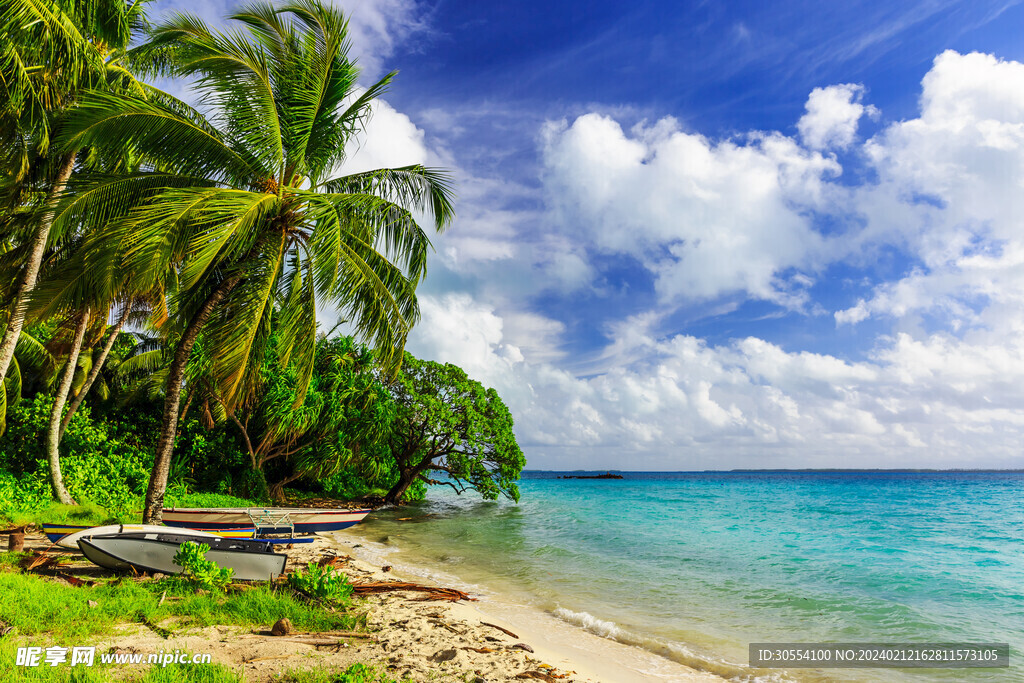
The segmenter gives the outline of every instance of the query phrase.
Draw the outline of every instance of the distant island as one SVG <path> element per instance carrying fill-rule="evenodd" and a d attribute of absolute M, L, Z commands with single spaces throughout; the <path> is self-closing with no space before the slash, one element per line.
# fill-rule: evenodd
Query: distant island
<path fill-rule="evenodd" d="M 623 479 L 623 476 L 619 474 L 614 474 L 608 471 L 607 473 L 598 475 L 568 475 L 557 477 L 560 479 Z"/>

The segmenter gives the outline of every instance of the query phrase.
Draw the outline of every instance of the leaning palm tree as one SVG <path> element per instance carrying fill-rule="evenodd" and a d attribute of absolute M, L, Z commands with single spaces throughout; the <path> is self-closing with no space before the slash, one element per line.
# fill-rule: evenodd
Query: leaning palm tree
<path fill-rule="evenodd" d="M 362 91 L 356 84 L 359 71 L 348 55 L 345 20 L 340 12 L 315 0 L 296 0 L 277 6 L 260 1 L 231 16 L 245 28 L 224 33 L 213 30 L 196 17 L 182 13 L 154 29 L 151 40 L 135 56 L 178 78 L 196 79 L 198 93 L 213 112 L 209 120 L 198 112 L 125 95 L 97 92 L 84 99 L 66 123 L 64 145 L 130 148 L 150 165 L 142 171 L 84 187 L 61 211 L 64 216 L 111 216 L 112 207 L 134 207 L 91 236 L 90 264 L 106 272 L 130 275 L 142 291 L 164 287 L 171 295 L 163 334 L 176 342 L 168 372 L 161 429 L 143 517 L 148 522 L 160 520 L 189 355 L 201 332 L 212 359 L 209 381 L 228 411 L 250 397 L 258 385 L 258 369 L 277 304 L 278 354 L 298 368 L 301 385 L 307 384 L 313 367 L 318 302 L 328 303 L 343 311 L 357 332 L 375 346 L 384 361 L 397 368 L 409 330 L 419 316 L 415 288 L 425 273 L 430 241 L 412 213 L 418 210 L 431 217 L 440 232 L 452 219 L 452 195 L 445 174 L 419 165 L 339 176 L 352 139 L 363 130 L 375 99 L 385 91 L 394 73 Z"/>
<path fill-rule="evenodd" d="M 2 294 L 6 316 L 4 333 L 0 341 L 0 379 L 7 375 L 24 322 L 29 297 L 35 287 L 53 223 L 52 206 L 74 172 L 77 149 L 67 147 L 52 155 L 50 148 L 52 132 L 83 90 L 100 87 L 144 95 L 147 87 L 137 82 L 121 60 L 134 32 L 145 25 L 144 0 L 0 0 L 0 187 L 9 210 L 27 202 L 39 210 L 23 211 L 30 221 L 12 255 L 18 259 L 19 275 L 11 288 Z"/>

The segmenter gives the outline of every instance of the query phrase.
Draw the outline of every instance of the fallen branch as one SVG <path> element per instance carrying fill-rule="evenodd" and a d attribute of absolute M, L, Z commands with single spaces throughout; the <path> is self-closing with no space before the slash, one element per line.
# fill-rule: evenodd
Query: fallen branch
<path fill-rule="evenodd" d="M 519 636 L 511 631 L 500 626 L 491 623 L 485 622 L 481 622 L 481 625 L 488 626 L 498 630 L 518 640 Z"/>
<path fill-rule="evenodd" d="M 143 615 L 138 615 L 140 623 L 141 623 L 165 639 L 169 638 L 174 633 L 171 630 L 157 625 Z"/>
<path fill-rule="evenodd" d="M 368 582 L 353 584 L 353 594 L 359 596 L 388 592 L 405 591 L 425 592 L 428 596 L 419 600 L 438 600 L 457 601 L 461 600 L 476 601 L 472 597 L 465 593 L 456 589 L 438 587 L 408 582 Z"/>
<path fill-rule="evenodd" d="M 291 638 L 316 637 L 322 637 L 326 636 L 330 637 L 349 638 L 364 638 L 369 639 L 374 637 L 374 634 L 369 633 L 346 631 L 323 631 L 319 632 L 290 633 Z M 260 636 L 271 636 L 271 631 L 253 631 L 252 634 Z M 275 635 L 275 640 L 288 640 Z M 303 640 L 295 642 L 308 642 Z"/>

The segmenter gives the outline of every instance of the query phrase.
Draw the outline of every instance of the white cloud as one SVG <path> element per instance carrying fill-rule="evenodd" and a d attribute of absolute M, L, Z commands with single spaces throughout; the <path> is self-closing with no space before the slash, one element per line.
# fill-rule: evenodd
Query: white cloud
<path fill-rule="evenodd" d="M 879 111 L 872 106 L 860 104 L 865 90 L 863 86 L 855 84 L 843 84 L 819 88 L 815 88 L 811 93 L 806 104 L 806 114 L 799 120 L 797 127 L 804 144 L 813 149 L 846 149 L 854 142 L 859 122 L 863 115 L 876 116 Z"/>
<path fill-rule="evenodd" d="M 387 59 L 393 52 L 396 45 L 409 38 L 413 33 L 425 31 L 427 27 L 420 17 L 420 13 L 415 0 L 344 0 L 337 4 L 347 16 L 349 23 L 349 36 L 352 48 L 350 56 L 355 58 L 362 69 L 367 84 L 374 81 L 388 71 Z"/>
<path fill-rule="evenodd" d="M 1024 430 L 1024 334 L 992 346 L 936 335 L 919 341 L 902 334 L 889 341 L 870 361 L 851 363 L 826 354 L 790 352 L 758 338 L 746 338 L 718 347 L 686 334 L 656 340 L 642 334 L 630 337 L 625 326 L 614 342 L 624 358 L 609 371 L 580 379 L 548 362 L 527 361 L 506 338 L 506 325 L 491 307 L 461 295 L 425 302 L 423 322 L 409 345 L 416 354 L 463 365 L 470 375 L 498 389 L 515 416 L 518 437 L 531 461 L 542 467 L 838 467 L 1013 466 Z M 628 351 L 636 345 L 643 351 L 631 357 Z"/>
<path fill-rule="evenodd" d="M 805 301 L 801 291 L 811 279 L 780 281 L 780 274 L 790 268 L 814 273 L 826 249 L 825 239 L 812 227 L 807 211 L 824 205 L 831 190 L 827 180 L 842 171 L 836 161 L 800 147 L 794 140 L 776 133 L 752 133 L 742 140 L 712 141 L 700 135 L 683 132 L 673 119 L 664 119 L 650 127 L 638 126 L 628 135 L 613 118 L 589 113 L 568 123 L 549 123 L 543 134 L 543 155 L 546 188 L 560 232 L 578 236 L 598 251 L 631 255 L 641 260 L 656 278 L 656 287 L 664 302 L 710 299 L 737 292 L 799 308 Z"/>
<path fill-rule="evenodd" d="M 376 169 L 426 163 L 429 153 L 424 140 L 424 133 L 411 120 L 406 114 L 397 111 L 384 100 L 378 99 L 372 104 L 371 115 L 363 132 L 359 134 L 351 141 L 347 150 L 348 157 L 338 172 L 347 174 Z"/>
<path fill-rule="evenodd" d="M 881 284 L 871 296 L 850 309 L 837 313 L 837 322 L 857 322 L 870 315 L 905 316 L 926 311 L 939 313 L 953 325 L 976 324 L 1001 326 L 1009 305 L 1014 308 L 1013 318 L 1018 318 L 1024 297 L 1024 245 L 1021 241 L 1021 218 L 1024 214 L 1024 64 L 997 60 L 994 56 L 975 53 L 964 55 L 949 51 L 939 55 L 922 82 L 921 113 L 917 118 L 892 124 L 864 146 L 879 176 L 878 184 L 857 189 L 853 197 L 867 221 L 866 237 L 877 241 L 902 242 L 924 264 L 899 281 Z"/>
<path fill-rule="evenodd" d="M 791 350 L 753 336 L 714 346 L 692 335 L 659 333 L 671 305 L 606 326 L 610 342 L 585 363 L 582 377 L 559 366 L 558 345 L 566 331 L 553 320 L 508 311 L 503 299 L 486 290 L 432 299 L 411 345 L 415 352 L 472 367 L 470 374 L 497 387 L 514 412 L 521 442 L 535 466 L 671 468 L 734 467 L 1015 467 L 1024 430 L 1024 172 L 1024 65 L 983 55 L 941 54 L 923 81 L 920 116 L 889 124 L 865 144 L 856 140 L 857 121 L 867 112 L 859 86 L 833 86 L 811 95 L 798 140 L 775 133 L 757 133 L 718 142 L 684 130 L 671 118 L 625 131 L 612 117 L 594 113 L 545 128 L 542 149 L 550 223 L 559 227 L 557 242 L 580 260 L 565 269 L 584 282 L 594 277 L 588 252 L 624 254 L 637 258 L 653 275 L 664 301 L 710 299 L 733 291 L 798 307 L 800 295 L 833 262 L 865 263 L 880 245 L 909 253 L 917 265 L 903 276 L 881 285 L 835 316 L 837 324 L 857 324 L 873 316 L 892 316 L 898 325 L 891 336 L 877 337 L 869 359 L 853 362 L 830 354 Z M 838 162 L 818 149 L 842 149 L 865 158 L 878 176 L 860 184 L 840 184 Z M 505 214 L 502 235 L 515 245 L 503 263 L 536 266 L 539 261 L 519 243 L 515 215 Z M 855 219 L 826 239 L 809 217 L 812 212 Z M 555 283 L 556 269 L 534 271 Z"/>

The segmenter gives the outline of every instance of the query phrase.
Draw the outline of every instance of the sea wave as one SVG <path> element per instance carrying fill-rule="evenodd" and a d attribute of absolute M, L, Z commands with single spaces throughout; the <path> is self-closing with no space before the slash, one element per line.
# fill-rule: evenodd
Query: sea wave
<path fill-rule="evenodd" d="M 783 672 L 768 672 L 755 670 L 719 659 L 701 655 L 678 643 L 668 643 L 632 632 L 622 628 L 613 622 L 601 619 L 585 611 L 573 611 L 560 606 L 551 611 L 559 619 L 596 635 L 629 645 L 643 649 L 694 669 L 714 674 L 737 683 L 788 683 L 795 681 Z M 652 678 L 658 678 L 657 672 L 651 671 Z"/>

